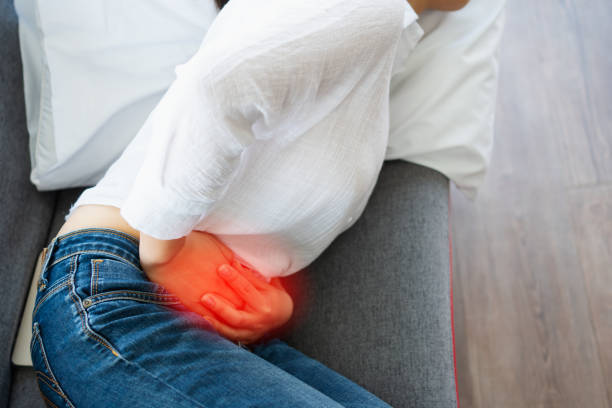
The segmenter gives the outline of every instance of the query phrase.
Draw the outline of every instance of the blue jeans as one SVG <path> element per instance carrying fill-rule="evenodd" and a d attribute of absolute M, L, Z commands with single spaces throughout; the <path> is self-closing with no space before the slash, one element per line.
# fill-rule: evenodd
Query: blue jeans
<path fill-rule="evenodd" d="M 106 228 L 85 228 L 56 237 L 49 244 L 44 255 L 33 315 L 31 354 L 39 388 L 48 406 L 69 407 L 387 407 L 390 406 L 346 378 L 277 339 L 267 340 L 246 348 L 222 337 L 200 316 L 186 309 L 178 299 L 164 288 L 148 280 L 139 263 L 139 246 L 136 238 L 117 230 Z"/>

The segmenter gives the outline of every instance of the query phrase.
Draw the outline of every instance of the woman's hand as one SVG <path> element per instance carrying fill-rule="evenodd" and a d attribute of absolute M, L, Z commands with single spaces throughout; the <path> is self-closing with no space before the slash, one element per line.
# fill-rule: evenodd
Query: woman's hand
<path fill-rule="evenodd" d="M 218 317 L 211 319 L 206 318 L 222 336 L 234 341 L 239 341 L 246 344 L 251 343 L 262 337 L 266 332 L 281 326 L 288 321 L 293 312 L 293 302 L 290 296 L 280 282 L 279 278 L 273 278 L 270 283 L 266 282 L 263 277 L 259 277 L 255 272 L 243 267 L 240 263 L 233 261 L 231 265 L 221 265 L 218 270 L 218 274 L 236 293 L 245 303 L 244 308 L 238 308 L 223 296 L 213 293 L 205 293 L 202 297 L 202 303 Z"/>
<path fill-rule="evenodd" d="M 181 242 L 175 243 L 141 235 L 140 249 L 141 265 L 145 273 L 150 280 L 162 286 L 177 297 L 188 309 L 204 317 L 214 318 L 213 314 L 201 304 L 201 297 L 203 293 L 208 292 L 215 293 L 225 298 L 227 302 L 237 307 L 244 307 L 244 302 L 225 282 L 217 273 L 218 266 L 234 259 L 233 252 L 209 233 L 198 231 L 193 231 Z"/>

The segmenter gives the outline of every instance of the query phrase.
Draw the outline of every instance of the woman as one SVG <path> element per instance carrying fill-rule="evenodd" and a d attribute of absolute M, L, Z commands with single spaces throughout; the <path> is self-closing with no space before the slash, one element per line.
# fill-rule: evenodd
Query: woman
<path fill-rule="evenodd" d="M 41 391 L 49 406 L 141 406 L 314 407 L 389 406 L 366 390 L 277 339 L 265 337 L 290 319 L 294 304 L 279 279 L 305 267 L 361 215 L 382 165 L 388 129 L 388 91 L 394 56 L 402 37 L 413 48 L 421 34 L 415 14 L 427 8 L 451 9 L 463 6 L 459 1 L 339 0 L 334 3 L 269 0 L 254 8 L 245 0 L 235 0 L 220 13 L 193 59 L 177 68 L 177 78 L 128 147 L 95 187 L 85 190 L 71 209 L 57 235 L 43 251 L 42 270 L 33 316 L 32 358 Z"/>

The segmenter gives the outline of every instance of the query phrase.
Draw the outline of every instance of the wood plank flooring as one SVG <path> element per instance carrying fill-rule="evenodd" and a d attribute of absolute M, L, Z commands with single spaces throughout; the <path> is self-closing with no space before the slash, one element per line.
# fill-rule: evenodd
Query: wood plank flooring
<path fill-rule="evenodd" d="M 458 382 L 461 407 L 512 408 L 548 407 L 563 408 L 612 408 L 612 0 L 542 0 L 508 0 L 505 30 L 500 52 L 500 78 L 494 152 L 485 184 L 475 202 L 468 201 L 453 185 L 451 190 L 454 275 L 454 301 Z"/>

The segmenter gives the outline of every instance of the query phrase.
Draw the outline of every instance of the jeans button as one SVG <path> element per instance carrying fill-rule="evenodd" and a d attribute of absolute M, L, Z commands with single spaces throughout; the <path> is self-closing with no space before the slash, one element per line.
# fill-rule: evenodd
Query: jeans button
<path fill-rule="evenodd" d="M 86 308 L 92 305 L 92 300 L 90 299 L 84 299 L 83 302 L 82 301 L 84 307 Z"/>

